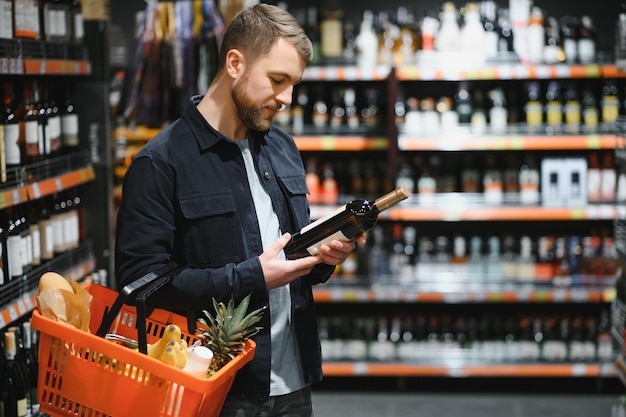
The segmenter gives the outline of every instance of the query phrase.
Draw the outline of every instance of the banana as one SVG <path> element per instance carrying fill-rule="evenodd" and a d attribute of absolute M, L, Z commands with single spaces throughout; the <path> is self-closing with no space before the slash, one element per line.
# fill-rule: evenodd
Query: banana
<path fill-rule="evenodd" d="M 169 324 L 164 331 L 163 336 L 155 343 L 147 346 L 147 352 L 149 356 L 154 358 L 158 358 L 162 355 L 168 344 L 172 340 L 179 340 L 181 337 L 181 331 L 179 326 L 173 324 Z"/>
<path fill-rule="evenodd" d="M 181 369 L 185 367 L 188 361 L 189 355 L 189 353 L 187 349 L 187 342 L 183 339 L 179 339 L 178 348 L 178 356 L 177 367 L 181 368 Z"/>
<path fill-rule="evenodd" d="M 177 361 L 178 355 L 176 351 L 176 347 L 170 345 L 166 347 L 166 348 L 163 352 L 159 357 L 158 359 L 162 362 L 169 365 L 176 366 L 177 366 Z"/>

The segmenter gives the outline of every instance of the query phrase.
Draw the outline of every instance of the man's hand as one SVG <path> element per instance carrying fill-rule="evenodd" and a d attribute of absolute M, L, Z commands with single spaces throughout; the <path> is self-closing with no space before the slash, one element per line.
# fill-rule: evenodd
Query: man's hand
<path fill-rule="evenodd" d="M 361 244 L 365 244 L 365 236 L 361 235 L 352 241 L 346 242 L 334 240 L 327 245 L 322 245 L 319 254 L 315 256 L 308 256 L 303 258 L 292 260 L 285 260 L 278 257 L 278 255 L 291 239 L 290 233 L 285 233 L 275 242 L 271 248 L 263 252 L 259 257 L 267 288 L 270 289 L 276 288 L 287 284 L 299 277 L 309 274 L 315 265 L 323 262 L 329 265 L 338 265 L 344 262 L 349 255 L 355 248 L 357 243 Z"/>
<path fill-rule="evenodd" d="M 360 244 L 365 244 L 365 236 L 361 234 L 351 241 L 346 242 L 338 240 L 333 240 L 327 245 L 321 245 L 319 256 L 323 262 L 329 265 L 338 265 L 344 262 L 352 251 L 355 249 L 357 243 Z"/>
<path fill-rule="evenodd" d="M 284 260 L 278 257 L 278 255 L 291 239 L 290 233 L 285 233 L 275 242 L 271 248 L 261 254 L 259 258 L 265 279 L 267 289 L 277 288 L 289 283 L 298 277 L 306 275 L 310 273 L 314 266 L 322 262 L 321 256 L 311 256 L 293 260 Z"/>

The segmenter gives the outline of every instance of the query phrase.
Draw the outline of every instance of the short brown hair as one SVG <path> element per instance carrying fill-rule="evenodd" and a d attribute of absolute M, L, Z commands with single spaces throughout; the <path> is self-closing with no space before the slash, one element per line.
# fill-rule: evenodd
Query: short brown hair
<path fill-rule="evenodd" d="M 260 3 L 243 10 L 235 16 L 229 25 L 224 35 L 220 49 L 219 58 L 219 69 L 224 66 L 227 52 L 232 49 L 237 49 L 252 63 L 260 56 L 268 53 L 279 38 L 283 38 L 295 46 L 301 55 L 306 61 L 310 61 L 313 55 L 311 42 L 305 32 L 292 15 L 276 6 Z"/>

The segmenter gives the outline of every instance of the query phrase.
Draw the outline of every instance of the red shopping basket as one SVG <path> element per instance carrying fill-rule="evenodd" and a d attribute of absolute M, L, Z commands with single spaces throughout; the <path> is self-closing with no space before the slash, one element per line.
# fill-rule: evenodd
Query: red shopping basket
<path fill-rule="evenodd" d="M 40 331 L 39 350 L 38 396 L 41 411 L 52 416 L 119 417 L 152 417 L 163 416 L 186 417 L 209 417 L 218 416 L 238 370 L 253 358 L 256 345 L 250 339 L 246 342 L 245 351 L 210 378 L 201 378 L 109 340 L 97 336 L 100 321 L 111 309 L 119 296 L 118 292 L 99 285 L 87 285 L 86 289 L 92 295 L 90 333 L 85 332 L 42 316 L 36 309 L 33 313 L 32 326 Z M 197 339 L 194 335 L 186 333 L 187 319 L 179 315 L 156 308 L 145 321 L 147 343 L 155 343 L 160 337 L 167 324 L 176 324 L 181 328 L 182 336 L 190 345 Z M 111 332 L 133 339 L 137 338 L 137 326 L 139 318 L 136 307 L 123 304 L 120 309 Z"/>

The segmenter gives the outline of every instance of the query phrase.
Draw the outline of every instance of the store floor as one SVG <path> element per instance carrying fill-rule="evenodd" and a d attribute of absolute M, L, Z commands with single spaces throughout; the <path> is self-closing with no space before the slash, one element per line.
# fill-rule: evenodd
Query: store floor
<path fill-rule="evenodd" d="M 315 417 L 472 417 L 613 417 L 612 410 L 618 399 L 618 395 L 610 394 L 508 394 L 494 393 L 490 394 L 430 393 L 415 393 L 329 392 L 323 391 L 313 393 Z"/>

